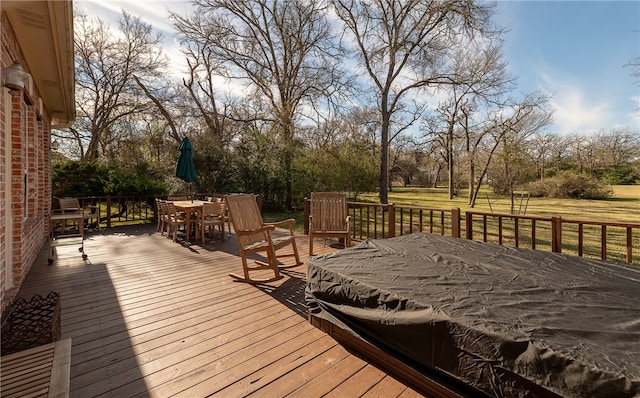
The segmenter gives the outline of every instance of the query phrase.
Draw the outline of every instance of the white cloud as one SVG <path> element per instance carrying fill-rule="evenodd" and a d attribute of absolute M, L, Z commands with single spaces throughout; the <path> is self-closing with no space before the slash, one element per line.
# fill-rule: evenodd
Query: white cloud
<path fill-rule="evenodd" d="M 635 105 L 634 111 L 629 115 L 629 119 L 633 121 L 634 123 L 634 127 L 640 130 L 640 93 L 639 95 L 631 97 L 631 99 L 630 99 Z"/>
<path fill-rule="evenodd" d="M 139 17 L 145 22 L 150 24 L 158 31 L 162 32 L 164 36 L 172 35 L 174 31 L 172 24 L 168 17 L 170 11 L 178 11 L 190 8 L 189 2 L 177 1 L 164 1 L 142 0 L 136 1 L 126 0 L 111 0 L 106 2 L 102 0 L 76 0 L 76 4 L 81 10 L 89 15 L 97 15 L 104 19 L 111 24 L 117 22 L 121 15 L 123 10 L 134 16 Z"/>
<path fill-rule="evenodd" d="M 597 131 L 616 122 L 613 102 L 600 98 L 592 100 L 583 83 L 571 76 L 554 75 L 548 71 L 539 72 L 538 89 L 552 97 L 551 104 L 554 114 L 555 126 L 558 134 L 587 133 Z"/>

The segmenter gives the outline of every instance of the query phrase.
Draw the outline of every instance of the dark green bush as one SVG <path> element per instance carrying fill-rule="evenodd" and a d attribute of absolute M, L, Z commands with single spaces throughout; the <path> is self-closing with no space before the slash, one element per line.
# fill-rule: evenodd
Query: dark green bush
<path fill-rule="evenodd" d="M 52 172 L 52 196 L 63 197 L 67 196 L 78 197 L 113 195 L 117 194 L 126 195 L 162 195 L 167 193 L 167 187 L 165 183 L 148 177 L 144 175 L 129 174 L 115 166 L 107 165 L 102 165 L 97 162 L 68 161 L 54 166 Z"/>
<path fill-rule="evenodd" d="M 611 185 L 630 185 L 635 184 L 636 181 L 640 179 L 640 175 L 632 167 L 625 165 L 621 166 L 617 166 L 608 168 L 601 173 L 601 179 L 607 183 Z"/>

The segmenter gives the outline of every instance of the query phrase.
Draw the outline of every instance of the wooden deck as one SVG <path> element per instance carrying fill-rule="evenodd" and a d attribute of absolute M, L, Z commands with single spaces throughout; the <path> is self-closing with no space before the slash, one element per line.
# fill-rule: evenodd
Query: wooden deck
<path fill-rule="evenodd" d="M 28 299 L 35 293 L 43 295 L 55 290 L 60 293 L 62 308 L 62 338 L 72 338 L 70 397 L 167 397 L 171 396 L 198 397 L 210 396 L 231 397 L 249 396 L 272 397 L 294 396 L 303 397 L 414 397 L 420 394 L 349 352 L 329 336 L 309 324 L 304 300 L 305 266 L 283 271 L 284 279 L 265 285 L 252 285 L 233 281 L 227 273 L 241 271 L 241 261 L 233 234 L 223 243 L 209 242 L 205 245 L 174 242 L 156 232 L 155 225 L 104 230 L 88 234 L 83 247 L 89 258 L 84 263 L 76 246 L 60 247 L 54 263 L 47 266 L 47 253 L 43 252 L 18 294 Z M 303 261 L 308 253 L 308 236 L 300 235 L 296 239 Z M 319 241 L 315 245 L 315 254 L 336 250 Z"/>

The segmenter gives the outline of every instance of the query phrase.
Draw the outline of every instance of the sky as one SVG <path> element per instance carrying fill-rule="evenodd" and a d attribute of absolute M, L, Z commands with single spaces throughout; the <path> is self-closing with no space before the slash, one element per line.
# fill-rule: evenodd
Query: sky
<path fill-rule="evenodd" d="M 588 134 L 620 128 L 628 128 L 640 133 L 640 81 L 634 80 L 632 67 L 626 66 L 632 59 L 640 57 L 640 1 L 498 1 L 494 22 L 509 30 L 504 36 L 503 54 L 509 65 L 509 72 L 517 78 L 516 94 L 527 94 L 536 91 L 552 96 L 551 107 L 554 112 L 554 123 L 546 130 L 559 134 Z M 174 0 L 74 0 L 75 6 L 90 16 L 98 16 L 117 28 L 116 21 L 123 9 L 149 23 L 165 37 L 165 53 L 175 60 L 176 72 L 184 65 L 168 14 L 167 10 L 182 12 L 189 9 L 189 2 Z"/>

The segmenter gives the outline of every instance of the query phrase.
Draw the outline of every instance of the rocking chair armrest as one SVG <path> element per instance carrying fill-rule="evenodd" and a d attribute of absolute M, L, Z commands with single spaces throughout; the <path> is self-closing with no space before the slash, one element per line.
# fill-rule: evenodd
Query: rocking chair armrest
<path fill-rule="evenodd" d="M 271 231 L 276 228 L 274 226 L 265 224 L 260 228 L 256 229 L 242 230 L 235 231 L 237 235 L 251 235 L 265 231 Z"/>
<path fill-rule="evenodd" d="M 288 226 L 289 230 L 295 223 L 295 219 L 291 218 L 292 219 L 281 220 L 283 221 L 265 223 L 265 225 L 267 225 L 275 227 L 279 227 Z"/>

